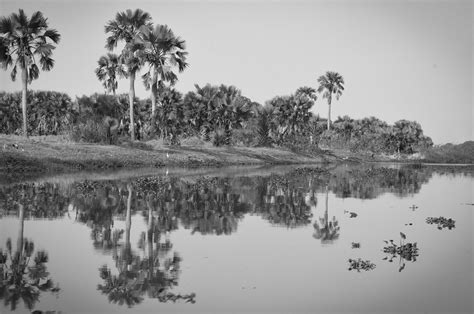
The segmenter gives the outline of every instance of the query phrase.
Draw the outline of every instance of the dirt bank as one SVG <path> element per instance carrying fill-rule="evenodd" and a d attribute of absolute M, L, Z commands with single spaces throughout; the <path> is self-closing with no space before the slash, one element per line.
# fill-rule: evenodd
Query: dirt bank
<path fill-rule="evenodd" d="M 134 168 L 186 167 L 190 168 L 203 167 L 217 167 L 234 165 L 295 164 L 328 163 L 335 162 L 342 159 L 328 152 L 310 155 L 301 154 L 278 148 L 248 147 L 213 147 L 209 145 L 184 145 L 177 147 L 167 146 L 155 141 L 154 142 L 124 143 L 120 146 L 78 143 L 71 142 L 58 136 L 37 137 L 23 138 L 18 136 L 0 135 L 0 176 L 4 177 L 1 181 L 19 177 L 24 178 L 35 177 L 47 173 L 62 173 L 86 170 Z"/>

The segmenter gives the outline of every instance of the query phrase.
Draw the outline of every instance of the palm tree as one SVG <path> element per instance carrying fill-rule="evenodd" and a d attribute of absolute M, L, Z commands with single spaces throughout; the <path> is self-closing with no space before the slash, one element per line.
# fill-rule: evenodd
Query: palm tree
<path fill-rule="evenodd" d="M 315 101 L 317 100 L 316 90 L 315 89 L 311 87 L 304 86 L 299 88 L 298 88 L 295 93 L 296 96 L 303 96 L 307 97 L 312 100 Z"/>
<path fill-rule="evenodd" d="M 95 70 L 96 75 L 99 80 L 103 82 L 103 85 L 106 91 L 112 92 L 115 97 L 116 93 L 116 90 L 118 86 L 117 77 L 120 76 L 126 76 L 126 72 L 120 59 L 116 54 L 111 53 L 107 53 L 107 55 L 101 56 L 97 63 L 98 63 L 98 67 Z"/>
<path fill-rule="evenodd" d="M 325 75 L 319 77 L 318 80 L 319 86 L 317 90 L 319 94 L 320 93 L 324 92 L 323 97 L 328 100 L 328 112 L 327 129 L 330 130 L 331 118 L 331 109 L 332 95 L 335 94 L 337 101 L 341 95 L 344 88 L 343 83 L 344 85 L 344 79 L 339 73 L 335 72 L 328 71 Z"/>
<path fill-rule="evenodd" d="M 143 61 L 138 57 L 138 52 L 142 47 L 134 41 L 144 28 L 151 27 L 151 16 L 140 9 L 131 10 L 129 9 L 124 12 L 118 12 L 116 15 L 114 20 L 110 20 L 105 26 L 105 33 L 110 34 L 106 41 L 106 48 L 111 51 L 117 46 L 118 42 L 122 41 L 126 44 L 121 54 L 121 58 L 126 67 L 128 76 L 130 83 L 129 95 L 130 113 L 130 121 L 131 139 L 135 141 L 135 134 L 133 104 L 135 96 L 135 90 L 134 85 L 136 73 L 141 68 Z"/>
<path fill-rule="evenodd" d="M 155 117 L 156 104 L 156 100 L 158 89 L 163 86 L 163 82 L 169 82 L 172 86 L 177 80 L 177 75 L 172 71 L 176 67 L 180 73 L 187 67 L 186 58 L 185 41 L 180 38 L 175 36 L 171 29 L 166 25 L 156 25 L 155 28 L 144 28 L 142 34 L 137 40 L 144 48 L 139 52 L 143 59 L 149 66 L 149 70 L 143 77 L 144 82 L 147 89 L 151 88 L 152 113 L 152 117 Z"/>
<path fill-rule="evenodd" d="M 34 12 L 30 19 L 21 8 L 18 13 L 13 13 L 8 17 L 2 17 L 0 20 L 0 63 L 5 70 L 10 66 L 14 66 L 11 73 L 11 79 L 15 81 L 18 68 L 21 72 L 22 88 L 22 99 L 23 135 L 27 137 L 27 88 L 30 83 L 39 77 L 39 72 L 38 61 L 43 71 L 50 71 L 54 65 L 54 61 L 51 57 L 56 44 L 60 41 L 60 34 L 54 29 L 49 29 L 47 20 L 40 11 Z"/>

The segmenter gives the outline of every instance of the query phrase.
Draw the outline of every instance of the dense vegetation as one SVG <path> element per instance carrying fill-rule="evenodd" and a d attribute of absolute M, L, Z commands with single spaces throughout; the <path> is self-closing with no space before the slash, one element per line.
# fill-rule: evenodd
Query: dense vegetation
<path fill-rule="evenodd" d="M 277 146 L 307 150 L 315 149 L 319 146 L 335 149 L 340 148 L 355 151 L 367 151 L 393 153 L 411 153 L 424 150 L 432 145 L 431 139 L 423 134 L 421 126 L 416 122 L 401 120 L 392 125 L 373 117 L 361 119 L 352 119 L 346 116 L 337 118 L 333 123 L 331 129 L 327 130 L 327 120 L 314 115 L 310 111 L 316 99 L 314 89 L 307 87 L 300 88 L 292 95 L 274 97 L 263 106 L 247 98 L 234 86 L 213 86 L 208 84 L 184 95 L 174 88 L 162 87 L 155 100 L 160 103 L 153 118 L 149 113 L 152 105 L 149 99 L 143 100 L 135 98 L 134 112 L 137 122 L 137 139 L 163 138 L 168 144 L 179 144 L 183 138 L 197 137 L 214 145 Z M 28 93 L 29 110 L 28 115 L 28 132 L 33 135 L 68 134 L 72 140 L 99 143 L 117 143 L 120 136 L 125 137 L 129 132 L 128 95 L 113 95 L 97 94 L 79 97 L 73 100 L 64 93 L 41 91 L 33 91 Z M 1 118 L 0 132 L 8 134 L 21 134 L 21 93 L 9 93 L 1 92 L 0 97 L 0 106 Z"/>
<path fill-rule="evenodd" d="M 451 144 L 447 144 L 433 147 L 424 151 L 425 157 L 428 162 L 445 163 L 474 163 L 474 141 L 467 141 L 459 145 Z"/>
<path fill-rule="evenodd" d="M 0 62 L 5 69 L 12 66 L 12 80 L 16 75 L 18 65 L 22 71 L 23 93 L 0 93 L 0 133 L 32 135 L 67 134 L 74 141 L 115 144 L 128 135 L 133 140 L 160 138 L 167 144 L 178 145 L 182 139 L 193 137 L 213 145 L 278 146 L 308 153 L 319 152 L 319 147 L 348 149 L 352 151 L 371 151 L 375 153 L 414 153 L 432 146 L 431 138 L 425 136 L 420 125 L 416 122 L 401 120 L 392 125 L 372 117 L 357 120 L 344 116 L 331 123 L 331 103 L 343 94 L 345 81 L 338 72 L 328 71 L 317 79 L 318 87 L 300 87 L 291 95 L 277 96 L 261 105 L 244 96 L 236 86 L 214 85 L 197 86 L 184 95 L 173 87 L 180 73 L 188 67 L 185 42 L 166 25 L 154 24 L 149 13 L 138 9 L 119 12 L 105 24 L 107 54 L 99 58 L 95 74 L 102 83 L 106 93 L 80 97 L 74 100 L 65 94 L 54 92 L 27 92 L 27 85 L 40 74 L 35 61 L 36 54 L 43 70 L 50 70 L 54 64 L 51 53 L 61 37 L 57 31 L 48 28 L 47 19 L 38 11 L 29 18 L 22 10 L 0 20 Z M 311 112 L 319 96 L 328 101 L 328 119 L 322 119 Z M 141 100 L 135 97 L 135 82 L 137 75 L 141 77 L 146 88 L 151 91 L 149 99 Z M 128 78 L 130 89 L 128 95 L 116 95 L 119 78 Z M 124 48 L 117 54 L 112 52 L 121 43 Z"/>

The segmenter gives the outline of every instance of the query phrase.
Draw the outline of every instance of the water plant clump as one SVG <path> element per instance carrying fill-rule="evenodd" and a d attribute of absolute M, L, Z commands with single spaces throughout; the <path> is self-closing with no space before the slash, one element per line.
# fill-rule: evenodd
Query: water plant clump
<path fill-rule="evenodd" d="M 369 260 L 365 260 L 365 261 L 360 258 L 356 259 L 349 259 L 348 261 L 350 265 L 350 266 L 348 269 L 349 271 L 356 270 L 359 272 L 362 270 L 368 271 L 373 270 L 376 266 L 375 264 L 370 262 Z"/>
<path fill-rule="evenodd" d="M 391 244 L 383 248 L 383 252 L 391 255 L 390 259 L 387 257 L 383 258 L 383 260 L 388 260 L 389 262 L 393 262 L 393 259 L 398 256 L 399 258 L 399 273 L 405 268 L 405 260 L 415 262 L 417 257 L 419 256 L 418 250 L 417 243 L 405 243 L 406 237 L 404 233 L 400 232 L 400 237 L 401 237 L 399 245 L 395 244 L 393 240 L 383 241 L 387 244 Z"/>
<path fill-rule="evenodd" d="M 389 261 L 392 261 L 394 257 L 399 256 L 405 260 L 414 262 L 419 255 L 419 250 L 416 242 L 414 243 L 406 243 L 398 245 L 392 242 L 391 240 L 391 244 L 383 248 L 383 252 L 392 255 L 392 256 Z M 387 241 L 384 242 L 388 243 Z"/>
<path fill-rule="evenodd" d="M 353 243 L 352 241 L 351 246 L 353 249 L 360 248 L 360 243 L 354 242 Z"/>
<path fill-rule="evenodd" d="M 455 222 L 453 219 L 449 218 L 448 219 L 444 217 L 440 216 L 441 217 L 430 217 L 426 218 L 426 223 L 431 224 L 437 224 L 437 228 L 440 230 L 447 228 L 450 230 L 454 228 L 455 228 Z"/>

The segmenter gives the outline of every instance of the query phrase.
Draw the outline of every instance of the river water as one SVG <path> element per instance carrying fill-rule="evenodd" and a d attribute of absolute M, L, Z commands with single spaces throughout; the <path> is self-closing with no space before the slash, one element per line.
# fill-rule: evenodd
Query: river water
<path fill-rule="evenodd" d="M 73 177 L 58 177 L 0 186 L 0 313 L 27 313 L 37 310 L 54 313 L 182 313 L 191 312 L 214 313 L 369 313 L 446 313 L 473 312 L 473 244 L 474 178 L 472 170 L 456 167 L 375 164 L 371 165 L 344 165 L 328 168 L 235 168 L 193 173 L 187 170 L 164 172 L 148 175 L 143 171 L 131 176 L 77 175 Z"/>

